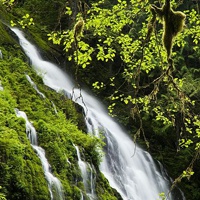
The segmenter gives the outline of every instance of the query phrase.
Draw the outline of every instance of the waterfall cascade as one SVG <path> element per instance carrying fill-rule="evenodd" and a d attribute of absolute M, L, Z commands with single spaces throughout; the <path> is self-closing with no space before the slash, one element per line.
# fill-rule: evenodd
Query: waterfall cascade
<path fill-rule="evenodd" d="M 40 56 L 36 48 L 26 39 L 21 31 L 13 27 L 12 30 L 18 36 L 20 43 L 26 54 L 30 58 L 33 67 L 38 74 L 42 76 L 44 83 L 48 86 L 57 91 L 64 91 L 67 95 L 72 96 L 74 101 L 82 106 L 85 111 L 86 116 L 86 124 L 88 128 L 88 132 L 97 136 L 99 135 L 99 131 L 104 134 L 106 144 L 105 149 L 105 155 L 102 162 L 101 161 L 100 169 L 108 180 L 111 186 L 117 190 L 124 200 L 155 200 L 159 199 L 159 193 L 163 193 L 168 194 L 169 189 L 171 184 L 165 173 L 160 173 L 160 170 L 156 166 L 150 154 L 143 150 L 133 142 L 116 122 L 112 118 L 108 116 L 106 111 L 99 101 L 83 90 L 75 89 L 73 84 L 68 75 L 62 71 L 59 67 L 49 62 L 43 60 Z M 185 199 L 184 196 L 174 197 L 170 193 L 167 200 L 181 200 Z"/>
<path fill-rule="evenodd" d="M 64 200 L 64 196 L 62 190 L 62 186 L 60 182 L 50 171 L 50 165 L 48 162 L 48 161 L 45 156 L 45 152 L 44 149 L 43 149 L 37 145 L 37 136 L 36 131 L 32 124 L 29 121 L 26 115 L 23 111 L 18 111 L 20 110 L 16 109 L 16 114 L 18 117 L 22 117 L 26 122 L 26 132 L 29 139 L 33 148 L 37 153 L 37 154 L 41 161 L 45 176 L 47 180 L 51 199 L 52 200 L 56 199 L 57 200 Z"/>
<path fill-rule="evenodd" d="M 1 83 L 1 80 L 0 82 L 0 91 L 3 91 L 4 89 Z"/>
<path fill-rule="evenodd" d="M 0 59 L 3 59 L 3 55 L 1 49 L 0 52 Z"/>
<path fill-rule="evenodd" d="M 29 82 L 31 85 L 42 98 L 45 98 L 45 95 L 39 91 L 35 83 L 31 80 L 30 76 L 26 74 L 26 77 Z"/>
<path fill-rule="evenodd" d="M 95 187 L 93 175 L 93 170 L 89 163 L 86 162 L 81 159 L 80 151 L 79 150 L 78 146 L 74 145 L 75 148 L 77 153 L 78 161 L 79 168 L 80 168 L 83 180 L 83 182 L 86 192 L 87 195 L 90 200 L 95 200 L 96 198 L 95 192 L 93 191 L 95 191 Z"/>

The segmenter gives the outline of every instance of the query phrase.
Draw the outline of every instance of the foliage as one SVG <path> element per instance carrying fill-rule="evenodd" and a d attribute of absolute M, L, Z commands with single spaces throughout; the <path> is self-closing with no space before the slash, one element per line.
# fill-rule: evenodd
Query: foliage
<path fill-rule="evenodd" d="M 6 196 L 2 193 L 0 193 L 0 200 L 6 200 Z M 1 189 L 2 189 L 1 185 L 0 188 Z"/>
<path fill-rule="evenodd" d="M 16 0 L 1 0 L 3 5 L 4 5 L 8 8 L 12 7 L 14 5 L 15 1 Z"/>
<path fill-rule="evenodd" d="M 35 22 L 36 23 L 42 25 L 40 28 L 42 28 L 44 32 L 45 31 L 50 27 L 53 29 L 56 28 L 60 28 L 61 24 L 61 22 L 66 22 L 64 23 L 65 25 L 68 20 L 68 18 L 66 18 L 64 14 L 65 12 L 65 8 L 68 1 L 64 0 L 49 1 L 43 0 L 31 0 L 27 1 L 23 1 L 21 2 L 19 1 L 16 5 L 16 9 L 19 10 L 25 9 L 26 12 L 24 13 L 29 13 L 33 18 Z"/>
<path fill-rule="evenodd" d="M 23 28 L 23 29 L 31 25 L 34 25 L 33 18 L 29 16 L 31 15 L 27 14 L 21 17 L 23 18 L 19 21 L 16 22 Z M 15 22 L 14 23 L 12 19 L 11 22 L 10 21 L 12 27 L 17 25 Z"/>

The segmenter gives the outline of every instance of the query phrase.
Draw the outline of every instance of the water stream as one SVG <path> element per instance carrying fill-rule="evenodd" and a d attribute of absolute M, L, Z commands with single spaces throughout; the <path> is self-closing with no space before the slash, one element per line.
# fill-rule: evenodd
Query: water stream
<path fill-rule="evenodd" d="M 12 31 L 18 36 L 20 43 L 26 54 L 30 59 L 33 67 L 38 74 L 42 76 L 44 83 L 51 88 L 57 91 L 63 91 L 69 96 L 71 96 L 74 101 L 82 106 L 85 112 L 86 118 L 86 123 L 89 133 L 98 137 L 100 132 L 104 134 L 105 138 L 106 146 L 104 150 L 106 152 L 100 165 L 100 169 L 101 171 L 109 181 L 110 185 L 118 191 L 124 200 L 155 200 L 159 199 L 159 193 L 168 193 L 171 184 L 165 172 L 161 172 L 156 166 L 150 154 L 143 150 L 139 146 L 135 146 L 134 142 L 130 139 L 123 129 L 107 114 L 107 111 L 101 103 L 86 91 L 82 89 L 81 92 L 78 88 L 74 88 L 74 85 L 69 76 L 57 66 L 49 62 L 42 59 L 37 50 L 24 36 L 22 32 L 16 28 L 12 28 Z M 184 196 L 180 195 L 175 197 L 170 193 L 167 200 L 185 200 Z"/>
<path fill-rule="evenodd" d="M 30 76 L 26 74 L 27 75 L 25 75 L 27 79 L 31 85 L 42 98 L 45 98 L 45 95 L 39 91 L 35 83 L 31 80 Z"/>
<path fill-rule="evenodd" d="M 77 153 L 78 161 L 79 168 L 80 168 L 83 180 L 83 182 L 87 195 L 90 200 L 95 200 L 96 198 L 95 191 L 95 187 L 93 175 L 93 170 L 89 163 L 86 162 L 81 159 L 80 151 L 79 150 L 78 146 L 74 145 L 75 148 Z"/>
<path fill-rule="evenodd" d="M 0 91 L 3 91 L 4 89 L 1 83 L 1 79 L 0 81 Z"/>
<path fill-rule="evenodd" d="M 62 186 L 59 180 L 51 173 L 50 169 L 50 165 L 48 162 L 48 161 L 45 156 L 45 151 L 41 147 L 37 145 L 37 136 L 36 131 L 32 124 L 29 121 L 26 115 L 26 113 L 17 109 L 16 110 L 15 109 L 17 117 L 22 117 L 26 122 L 26 133 L 28 137 L 33 148 L 36 152 L 41 161 L 45 176 L 48 183 L 48 186 L 50 194 L 51 200 L 64 200 L 64 195 L 62 191 Z"/>

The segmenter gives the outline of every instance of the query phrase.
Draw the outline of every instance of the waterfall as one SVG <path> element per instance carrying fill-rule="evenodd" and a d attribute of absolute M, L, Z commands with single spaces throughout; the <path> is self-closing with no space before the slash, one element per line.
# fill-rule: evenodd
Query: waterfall
<path fill-rule="evenodd" d="M 39 91 L 35 83 L 31 80 L 30 76 L 26 74 L 27 75 L 25 75 L 27 79 L 31 85 L 42 98 L 45 98 L 45 95 Z"/>
<path fill-rule="evenodd" d="M 51 100 L 52 105 L 54 109 L 55 114 L 58 115 L 58 113 L 55 105 Z"/>
<path fill-rule="evenodd" d="M 82 192 L 80 191 L 81 192 L 81 196 L 80 200 L 84 200 L 84 198 Z"/>
<path fill-rule="evenodd" d="M 96 196 L 94 190 L 95 190 L 94 187 L 95 187 L 94 185 L 93 170 L 89 163 L 86 162 L 81 159 L 80 151 L 79 150 L 78 146 L 74 145 L 75 148 L 77 153 L 78 161 L 79 168 L 80 168 L 83 180 L 83 182 L 87 195 L 88 196 L 90 200 L 92 200 L 96 199 Z"/>
<path fill-rule="evenodd" d="M 30 58 L 33 67 L 38 74 L 42 76 L 44 83 L 51 88 L 57 91 L 63 91 L 69 96 L 71 95 L 74 101 L 82 106 L 85 111 L 86 119 L 86 124 L 88 128 L 88 132 L 93 134 L 98 137 L 100 132 L 104 134 L 106 145 L 104 149 L 105 155 L 100 165 L 100 170 L 108 180 L 111 186 L 117 190 L 124 200 L 155 200 L 159 199 L 159 194 L 162 193 L 168 194 L 171 183 L 164 172 L 160 174 L 160 170 L 156 166 L 150 154 L 143 150 L 132 141 L 121 127 L 108 115 L 106 110 L 102 104 L 90 94 L 85 91 L 74 88 L 74 85 L 67 74 L 62 71 L 59 67 L 49 62 L 43 60 L 34 46 L 26 39 L 21 31 L 13 27 L 12 30 L 18 36 L 20 43 L 26 54 Z M 181 200 L 185 199 L 184 196 L 175 197 L 170 193 L 167 200 Z"/>
<path fill-rule="evenodd" d="M 62 186 L 59 180 L 50 172 L 50 168 L 51 168 L 49 163 L 45 156 L 45 152 L 44 149 L 43 149 L 37 145 L 37 136 L 36 131 L 32 124 L 29 121 L 25 113 L 26 112 L 20 111 L 17 109 L 15 109 L 17 117 L 21 117 L 25 120 L 26 124 L 26 132 L 31 144 L 33 148 L 37 153 L 37 154 L 41 161 L 45 176 L 48 183 L 48 186 L 50 194 L 51 200 L 64 200 L 64 195 L 62 191 Z"/>
<path fill-rule="evenodd" d="M 0 91 L 3 91 L 4 89 L 1 83 L 1 80 L 0 82 Z"/>
<path fill-rule="evenodd" d="M 0 52 L 0 59 L 3 59 L 3 55 L 1 49 Z"/>

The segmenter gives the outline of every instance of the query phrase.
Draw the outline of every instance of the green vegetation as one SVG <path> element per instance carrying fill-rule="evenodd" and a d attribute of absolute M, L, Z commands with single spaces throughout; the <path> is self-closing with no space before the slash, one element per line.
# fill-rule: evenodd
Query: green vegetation
<path fill-rule="evenodd" d="M 51 55 L 50 59 L 65 63 L 67 69 L 74 74 L 77 84 L 83 83 L 94 91 L 107 104 L 110 115 L 115 116 L 129 131 L 131 137 L 136 140 L 158 160 L 163 163 L 169 174 L 183 191 L 187 199 L 195 200 L 200 198 L 199 165 L 198 161 L 200 150 L 200 121 L 199 114 L 200 80 L 199 76 L 200 38 L 200 25 L 199 10 L 200 6 L 198 1 L 171 1 L 174 9 L 183 11 L 187 17 L 185 30 L 175 39 L 172 53 L 173 69 L 167 61 L 167 56 L 162 44 L 162 34 L 163 30 L 159 20 L 157 18 L 154 32 L 148 37 L 148 25 L 153 16 L 150 10 L 151 3 L 157 4 L 161 1 L 146 0 L 142 1 L 133 0 L 97 1 L 72 1 L 59 0 L 55 1 L 37 0 L 22 1 L 4 0 L 0 6 L 0 17 L 7 22 L 24 27 L 27 36 L 43 50 L 43 55 Z M 28 199 L 48 199 L 49 195 L 40 162 L 34 153 L 25 134 L 25 128 L 24 121 L 15 116 L 14 107 L 24 111 L 37 129 L 39 143 L 45 150 L 53 172 L 61 181 L 68 199 L 80 199 L 80 190 L 83 186 L 80 180 L 80 172 L 77 165 L 76 152 L 73 143 L 79 146 L 81 151 L 85 153 L 86 160 L 93 163 L 97 169 L 97 194 L 100 199 L 120 199 L 116 192 L 110 188 L 107 182 L 98 170 L 98 164 L 101 158 L 95 147 L 104 145 L 98 140 L 84 133 L 85 129 L 82 116 L 77 112 L 77 107 L 62 94 L 58 94 L 43 85 L 42 81 L 27 64 L 27 59 L 7 28 L 0 22 L 0 48 L 4 57 L 0 61 L 0 80 L 4 90 L 0 92 L 1 115 L 0 158 L 0 184 L 1 188 L 0 198 L 15 199 L 23 199 L 26 194 Z M 85 21 L 84 32 L 76 41 L 74 37 L 74 26 L 82 16 Z M 45 94 L 46 98 L 41 98 L 31 86 L 25 76 L 26 72 L 36 84 L 40 91 Z M 56 105 L 59 114 L 55 113 L 52 102 Z M 12 188 L 10 180 L 15 180 Z M 161 198 L 165 198 L 165 194 L 160 194 Z M 71 166 L 66 160 L 70 160 Z"/>
<path fill-rule="evenodd" d="M 0 193 L 0 200 L 6 200 L 6 198 L 4 194 L 2 193 Z M 2 189 L 1 185 L 0 188 L 1 189 Z"/>
<path fill-rule="evenodd" d="M 22 199 L 28 196 L 32 199 L 49 199 L 49 196 L 46 182 L 39 158 L 35 154 L 33 150 L 30 145 L 25 133 L 25 123 L 23 119 L 17 118 L 14 109 L 17 105 L 14 99 L 7 89 L 0 92 L 0 109 L 1 117 L 0 122 L 1 126 L 0 131 L 1 132 L 0 139 L 0 154 L 1 152 L 0 161 L 0 181 L 2 188 L 2 190 L 5 195 L 7 199 Z"/>

